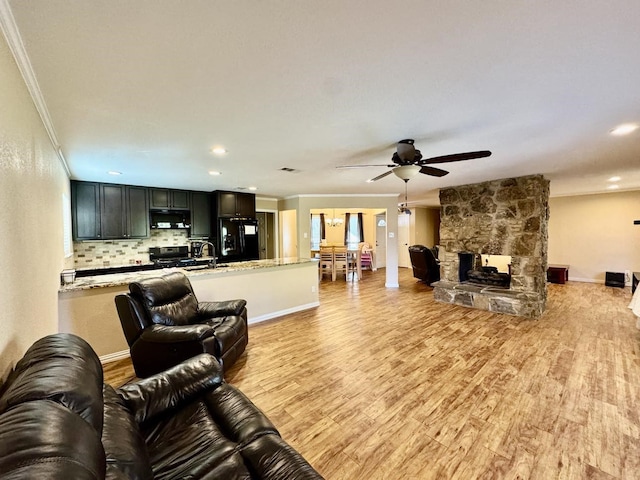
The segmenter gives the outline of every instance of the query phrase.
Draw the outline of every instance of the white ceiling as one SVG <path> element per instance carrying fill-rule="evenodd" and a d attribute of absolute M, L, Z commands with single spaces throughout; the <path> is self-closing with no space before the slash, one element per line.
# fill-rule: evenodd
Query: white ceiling
<path fill-rule="evenodd" d="M 403 182 L 392 175 L 372 184 L 364 181 L 385 171 L 387 167 L 340 170 L 338 164 L 388 164 L 398 139 L 413 138 L 425 157 L 475 150 L 492 150 L 490 158 L 438 165 L 451 173 L 442 179 L 420 175 L 409 182 L 409 201 L 436 206 L 438 188 L 513 176 L 540 174 L 551 180 L 552 196 L 608 191 L 608 177 L 621 176 L 620 189 L 640 189 L 640 129 L 625 137 L 612 137 L 608 131 L 622 122 L 640 122 L 640 1 L 440 1 L 326 0 L 319 2 L 284 0 L 263 1 L 169 0 L 1 0 L 8 3 L 73 178 L 87 180 L 205 190 L 256 186 L 258 195 L 283 197 L 298 194 L 403 194 Z M 224 145 L 229 152 L 221 158 L 209 153 L 213 145 Z M 123 172 L 118 178 L 106 174 L 109 169 Z M 223 172 L 218 178 L 208 175 L 209 169 Z M 296 173 L 282 172 L 281 167 L 296 168 Z"/>

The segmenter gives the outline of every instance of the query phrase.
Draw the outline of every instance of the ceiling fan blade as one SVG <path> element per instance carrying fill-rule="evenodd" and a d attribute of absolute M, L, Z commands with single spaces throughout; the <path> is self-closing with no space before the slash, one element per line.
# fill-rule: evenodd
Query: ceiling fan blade
<path fill-rule="evenodd" d="M 420 170 L 420 173 L 436 177 L 442 177 L 448 174 L 449 172 L 444 170 L 433 167 L 426 166 L 422 166 Z"/>
<path fill-rule="evenodd" d="M 474 152 L 467 152 L 434 157 L 429 158 L 420 160 L 417 164 L 422 165 L 433 164 L 460 161 L 473 159 L 487 157 L 491 155 L 491 151 L 476 151 Z"/>
<path fill-rule="evenodd" d="M 371 179 L 370 182 L 373 182 L 381 179 L 391 174 L 392 172 L 393 171 L 388 171 L 384 173 L 379 175 L 378 176 Z"/>
<path fill-rule="evenodd" d="M 334 168 L 343 169 L 352 168 L 373 167 L 395 167 L 398 165 L 390 164 L 392 165 L 386 164 L 367 164 L 363 165 L 343 165 L 337 166 Z"/>

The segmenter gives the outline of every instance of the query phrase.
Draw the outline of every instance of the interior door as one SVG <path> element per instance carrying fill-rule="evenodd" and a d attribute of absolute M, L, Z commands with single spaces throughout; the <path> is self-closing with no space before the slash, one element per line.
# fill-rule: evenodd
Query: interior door
<path fill-rule="evenodd" d="M 375 248 L 375 254 L 376 268 L 384 268 L 386 265 L 386 231 L 387 233 L 386 224 L 386 213 L 382 213 L 375 216 L 376 225 Z"/>
<path fill-rule="evenodd" d="M 410 235 L 410 215 L 406 214 L 399 214 L 398 217 L 398 267 L 410 268 L 411 266 L 410 258 L 408 250 Z"/>

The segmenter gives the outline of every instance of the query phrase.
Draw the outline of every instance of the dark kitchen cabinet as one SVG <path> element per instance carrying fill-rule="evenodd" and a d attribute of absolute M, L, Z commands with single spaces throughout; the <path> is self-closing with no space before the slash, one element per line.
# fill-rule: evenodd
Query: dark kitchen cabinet
<path fill-rule="evenodd" d="M 182 190 L 160 189 L 154 188 L 150 190 L 150 204 L 152 209 L 163 209 L 186 210 L 190 209 L 190 191 Z"/>
<path fill-rule="evenodd" d="M 73 181 L 72 186 L 72 203 L 73 235 L 75 240 L 89 240 L 135 238 L 144 238 L 149 236 L 149 204 L 147 188 L 114 184 L 104 184 Z"/>
<path fill-rule="evenodd" d="M 125 191 L 126 197 L 126 215 L 127 213 L 126 228 L 127 238 L 144 238 L 149 237 L 150 233 L 149 212 L 149 204 L 148 189 L 144 187 L 131 186 L 127 186 Z"/>
<path fill-rule="evenodd" d="M 101 239 L 145 238 L 149 236 L 149 206 L 147 188 L 112 184 L 101 184 Z"/>
<path fill-rule="evenodd" d="M 255 206 L 255 194 L 221 191 L 216 191 L 214 193 L 216 201 L 217 217 L 232 217 L 255 218 L 256 211 Z"/>
<path fill-rule="evenodd" d="M 100 184 L 89 182 L 83 182 L 71 181 L 72 207 L 72 216 L 73 238 L 76 240 L 101 239 L 100 210 Z"/>
<path fill-rule="evenodd" d="M 211 224 L 212 220 L 211 215 L 211 195 L 206 192 L 191 192 L 191 237 L 196 237 L 209 238 L 211 234 Z"/>

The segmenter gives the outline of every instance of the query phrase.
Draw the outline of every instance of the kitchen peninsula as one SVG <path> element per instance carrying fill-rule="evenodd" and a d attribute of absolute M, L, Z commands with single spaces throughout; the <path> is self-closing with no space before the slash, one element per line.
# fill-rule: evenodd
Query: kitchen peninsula
<path fill-rule="evenodd" d="M 59 331 L 77 334 L 89 342 L 103 361 L 114 360 L 128 355 L 128 348 L 115 307 L 114 299 L 117 294 L 128 292 L 128 284 L 139 279 L 162 275 L 175 270 L 183 271 L 189 278 L 197 298 L 201 301 L 212 301 L 242 298 L 247 300 L 248 318 L 250 324 L 319 306 L 317 260 L 292 258 L 284 258 L 228 263 L 215 268 L 188 267 L 80 277 L 72 283 L 61 286 L 59 292 L 58 313 Z"/>

